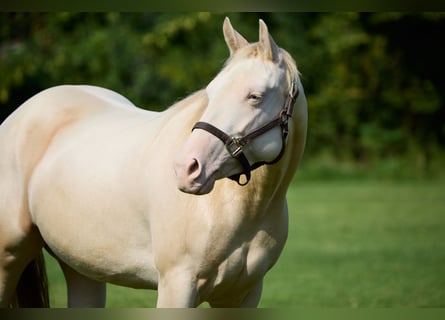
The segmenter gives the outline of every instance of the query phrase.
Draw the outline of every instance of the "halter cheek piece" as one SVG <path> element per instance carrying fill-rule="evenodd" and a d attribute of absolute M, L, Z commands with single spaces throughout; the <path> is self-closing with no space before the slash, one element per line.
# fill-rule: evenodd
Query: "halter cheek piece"
<path fill-rule="evenodd" d="M 227 150 L 233 158 L 237 159 L 243 167 L 244 171 L 238 174 L 232 175 L 229 178 L 235 181 L 240 185 L 244 186 L 248 183 L 251 177 L 251 171 L 265 164 L 270 165 L 279 161 L 285 152 L 286 140 L 288 133 L 288 126 L 289 118 L 292 116 L 295 103 L 299 93 L 296 83 L 293 83 L 284 105 L 277 117 L 265 125 L 241 137 L 230 136 L 214 126 L 205 122 L 197 122 L 194 126 L 192 130 L 199 129 L 205 130 L 220 139 L 224 144 Z M 254 139 L 269 131 L 277 126 L 281 126 L 282 140 L 282 144 L 281 151 L 275 159 L 271 161 L 263 161 L 257 162 L 251 165 L 248 160 L 243 151 L 245 146 Z M 241 183 L 241 176 L 245 174 L 245 181 Z"/>

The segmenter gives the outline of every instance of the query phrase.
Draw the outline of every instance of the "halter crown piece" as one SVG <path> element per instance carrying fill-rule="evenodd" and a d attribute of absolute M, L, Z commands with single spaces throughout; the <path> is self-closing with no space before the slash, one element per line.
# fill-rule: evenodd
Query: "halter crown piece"
<path fill-rule="evenodd" d="M 242 186 L 246 185 L 250 181 L 251 175 L 251 171 L 263 165 L 269 165 L 274 164 L 280 160 L 285 152 L 286 140 L 289 132 L 288 125 L 289 120 L 292 116 L 295 103 L 299 93 L 297 84 L 293 82 L 289 93 L 286 99 L 285 103 L 278 116 L 263 126 L 249 133 L 242 137 L 231 136 L 212 125 L 205 122 L 197 122 L 191 130 L 200 129 L 207 131 L 221 140 L 232 157 L 238 160 L 244 169 L 241 173 L 230 176 L 228 177 Z M 282 140 L 282 144 L 281 151 L 275 159 L 271 161 L 263 161 L 257 162 L 251 165 L 248 160 L 243 151 L 245 146 L 254 139 L 269 131 L 277 126 L 281 126 Z M 241 182 L 241 175 L 245 176 L 245 181 Z"/>

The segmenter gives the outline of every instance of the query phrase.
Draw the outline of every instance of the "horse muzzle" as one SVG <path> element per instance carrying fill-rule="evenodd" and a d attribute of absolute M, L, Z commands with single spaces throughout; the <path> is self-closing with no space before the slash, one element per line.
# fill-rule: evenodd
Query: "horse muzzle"
<path fill-rule="evenodd" d="M 196 195 L 202 195 L 210 193 L 213 189 L 215 183 L 215 179 L 214 175 L 208 176 L 205 169 L 204 165 L 199 159 L 192 157 L 179 157 L 176 159 L 175 166 L 176 180 L 178 189 L 183 192 Z"/>

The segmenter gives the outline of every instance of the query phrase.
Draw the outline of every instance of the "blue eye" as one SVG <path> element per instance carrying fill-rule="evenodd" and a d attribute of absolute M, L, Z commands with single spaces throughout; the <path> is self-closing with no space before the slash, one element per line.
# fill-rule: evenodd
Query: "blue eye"
<path fill-rule="evenodd" d="M 256 104 L 260 103 L 262 99 L 262 95 L 257 93 L 252 93 L 248 95 L 248 99 L 250 103 L 255 104 Z"/>

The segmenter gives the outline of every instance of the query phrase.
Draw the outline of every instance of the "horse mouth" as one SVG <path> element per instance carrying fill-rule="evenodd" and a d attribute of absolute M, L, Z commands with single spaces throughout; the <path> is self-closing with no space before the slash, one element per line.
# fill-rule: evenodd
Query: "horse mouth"
<path fill-rule="evenodd" d="M 178 183 L 178 189 L 183 192 L 188 194 L 199 195 L 204 195 L 209 193 L 213 190 L 215 182 L 215 180 L 213 179 L 206 179 L 208 180 L 203 183 L 196 183 L 198 182 L 191 183 L 187 185 L 179 185 Z"/>
<path fill-rule="evenodd" d="M 210 193 L 213 189 L 216 181 L 219 177 L 219 169 L 211 165 L 210 166 L 205 161 L 199 160 L 199 157 L 183 157 L 180 153 L 175 162 L 174 167 L 176 178 L 176 185 L 179 190 L 185 193 L 196 195 L 204 195 Z"/>

